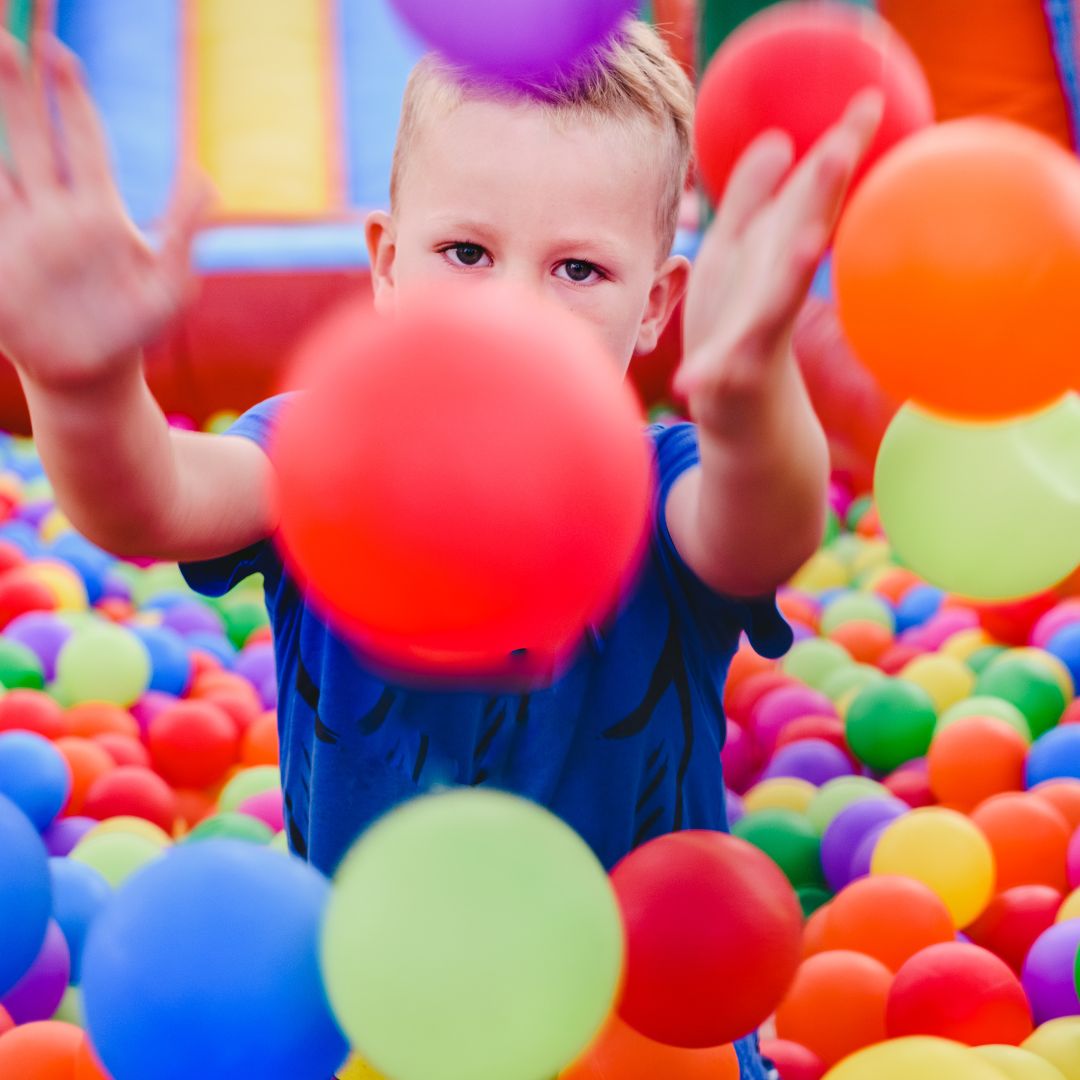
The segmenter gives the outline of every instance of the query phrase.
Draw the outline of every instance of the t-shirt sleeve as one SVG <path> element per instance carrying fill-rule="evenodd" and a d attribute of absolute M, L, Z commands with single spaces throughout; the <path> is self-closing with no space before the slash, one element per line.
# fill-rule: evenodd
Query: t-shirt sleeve
<path fill-rule="evenodd" d="M 755 650 L 764 657 L 777 658 L 784 655 L 792 645 L 793 633 L 777 608 L 775 594 L 749 599 L 726 596 L 711 589 L 687 565 L 678 551 L 669 531 L 666 513 L 667 499 L 676 481 L 684 472 L 700 463 L 696 428 L 689 422 L 666 427 L 658 425 L 649 430 L 655 446 L 657 470 L 657 505 L 655 531 L 656 544 L 665 573 L 675 582 L 696 624 L 702 633 L 715 637 L 719 648 L 728 644 L 733 633 L 744 632 Z"/>
<path fill-rule="evenodd" d="M 182 563 L 180 569 L 189 586 L 201 594 L 209 596 L 221 596 L 252 574 L 265 572 L 276 557 L 271 539 L 267 538 L 232 554 L 206 561 Z M 224 434 L 247 438 L 264 450 L 268 447 L 275 422 L 288 395 L 280 395 L 261 402 L 238 419 Z"/>

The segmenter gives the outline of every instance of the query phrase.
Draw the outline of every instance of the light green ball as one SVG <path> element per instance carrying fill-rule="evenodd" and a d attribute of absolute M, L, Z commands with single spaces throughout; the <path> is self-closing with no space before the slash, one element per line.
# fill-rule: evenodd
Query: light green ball
<path fill-rule="evenodd" d="M 624 945 L 620 912 L 607 874 L 585 842 L 566 824 L 534 803 L 495 791 L 461 790 L 411 801 L 382 819 L 361 838 L 339 869 L 324 925 L 321 960 L 328 997 L 345 1034 L 375 1069 L 398 1080 L 542 1080 L 554 1076 L 589 1044 L 609 1013 L 620 984 Z"/>
<path fill-rule="evenodd" d="M 186 835 L 183 842 L 197 842 L 209 839 L 228 838 L 258 844 L 269 844 L 273 836 L 273 831 L 266 823 L 246 814 L 230 811 L 224 811 L 205 819 Z"/>
<path fill-rule="evenodd" d="M 827 636 L 844 624 L 855 621 L 864 621 L 876 623 L 883 626 L 891 632 L 895 631 L 895 616 L 888 604 L 881 598 L 871 593 L 850 592 L 836 598 L 825 607 L 821 619 L 821 632 Z"/>
<path fill-rule="evenodd" d="M 190 591 L 176 563 L 159 563 L 142 570 L 135 578 L 132 584 L 132 599 L 136 606 L 141 608 L 150 600 L 161 594 L 178 592 L 183 594 Z"/>
<path fill-rule="evenodd" d="M 89 836 L 80 841 L 68 857 L 96 869 L 114 888 L 119 887 L 130 875 L 162 853 L 160 845 L 143 836 L 122 832 L 113 832 Z"/>
<path fill-rule="evenodd" d="M 146 648 L 136 636 L 121 626 L 105 622 L 77 629 L 61 650 L 57 658 L 56 679 L 62 696 L 71 702 L 100 701 L 127 707 L 131 705 L 146 691 L 151 675 L 151 661 Z"/>
<path fill-rule="evenodd" d="M 250 797 L 280 787 L 280 769 L 273 765 L 261 765 L 244 769 L 231 778 L 221 791 L 218 802 L 219 811 L 235 811 L 240 804 Z"/>
<path fill-rule="evenodd" d="M 1019 733 L 1029 744 L 1032 740 L 1032 731 L 1027 719 L 1017 706 L 1000 698 L 980 695 L 968 698 L 955 704 L 942 713 L 937 722 L 936 733 L 939 733 L 959 720 L 969 717 L 990 717 L 1000 719 Z"/>
<path fill-rule="evenodd" d="M 850 655 L 841 645 L 819 638 L 807 638 L 795 644 L 783 659 L 782 666 L 785 673 L 815 689 L 820 690 L 826 681 L 837 669 L 854 664 Z"/>
<path fill-rule="evenodd" d="M 829 825 L 840 812 L 848 806 L 868 798 L 889 799 L 893 796 L 883 785 L 867 777 L 853 776 L 845 776 L 834 779 L 822 786 L 807 808 L 806 817 L 819 834 L 823 834 Z"/>
<path fill-rule="evenodd" d="M 853 689 L 860 690 L 868 684 L 886 678 L 884 672 L 869 664 L 853 663 L 847 666 L 838 668 L 826 678 L 820 689 L 831 701 L 837 701 Z"/>

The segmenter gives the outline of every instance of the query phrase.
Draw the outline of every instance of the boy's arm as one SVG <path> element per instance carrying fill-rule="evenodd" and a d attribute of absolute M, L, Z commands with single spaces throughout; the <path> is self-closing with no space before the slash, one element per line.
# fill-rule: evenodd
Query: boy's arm
<path fill-rule="evenodd" d="M 14 362 L 26 393 L 39 451 L 65 513 L 88 538 L 117 553 L 184 559 L 207 558 L 237 550 L 269 534 L 274 524 L 271 466 L 261 451 L 244 440 L 173 432 L 149 392 L 142 374 L 141 351 L 178 312 L 191 288 L 189 246 L 208 199 L 203 185 L 187 185 L 163 224 L 159 247 L 151 249 L 127 218 L 112 179 L 105 143 L 75 58 L 52 38 L 36 38 L 33 64 L 26 63 L 14 39 L 0 31 L 0 105 L 11 155 L 0 166 L 0 349 Z M 52 119 L 44 87 L 50 87 L 56 119 Z"/>
<path fill-rule="evenodd" d="M 782 184 L 792 162 L 791 140 L 776 131 L 763 136 L 745 153 L 730 182 L 717 218 L 703 244 L 692 277 L 686 311 L 686 355 L 675 380 L 698 426 L 701 464 L 680 477 L 667 500 L 666 513 L 671 535 L 683 559 L 706 584 L 726 594 L 749 597 L 768 593 L 789 578 L 820 544 L 827 500 L 828 452 L 825 436 L 812 407 L 791 348 L 793 325 L 830 237 L 854 171 L 873 138 L 881 116 L 881 95 L 872 91 L 858 95 L 846 113 Z"/>

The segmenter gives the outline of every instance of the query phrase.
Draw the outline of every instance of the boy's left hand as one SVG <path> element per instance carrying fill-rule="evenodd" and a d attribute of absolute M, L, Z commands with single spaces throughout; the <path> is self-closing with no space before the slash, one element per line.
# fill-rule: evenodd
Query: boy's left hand
<path fill-rule="evenodd" d="M 871 143 L 881 121 L 884 101 L 880 92 L 871 88 L 856 95 L 840 121 L 827 131 L 784 181 L 791 168 L 794 150 L 789 136 L 777 130 L 764 133 L 749 147 L 734 170 L 714 222 L 705 237 L 693 271 L 685 311 L 685 354 L 675 379 L 675 389 L 688 400 L 691 416 L 705 431 L 722 438 L 739 422 L 742 403 L 768 389 L 791 357 L 790 341 L 794 323 L 831 236 L 855 171 Z"/>

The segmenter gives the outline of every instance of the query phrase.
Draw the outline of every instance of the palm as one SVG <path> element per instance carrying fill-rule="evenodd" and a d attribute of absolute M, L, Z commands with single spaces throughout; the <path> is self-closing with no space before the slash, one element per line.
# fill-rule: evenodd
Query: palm
<path fill-rule="evenodd" d="M 54 42 L 44 42 L 33 69 L 24 65 L 12 40 L 5 35 L 0 40 L 0 101 L 11 147 L 10 167 L 0 169 L 0 349 L 32 380 L 53 384 L 83 381 L 107 370 L 110 363 L 125 360 L 159 332 L 183 302 L 189 279 L 187 249 L 206 194 L 195 189 L 180 200 L 167 223 L 160 251 L 152 250 L 126 216 L 112 180 L 103 138 L 73 57 Z M 53 125 L 40 86 L 47 83 L 54 88 L 57 122 Z"/>

